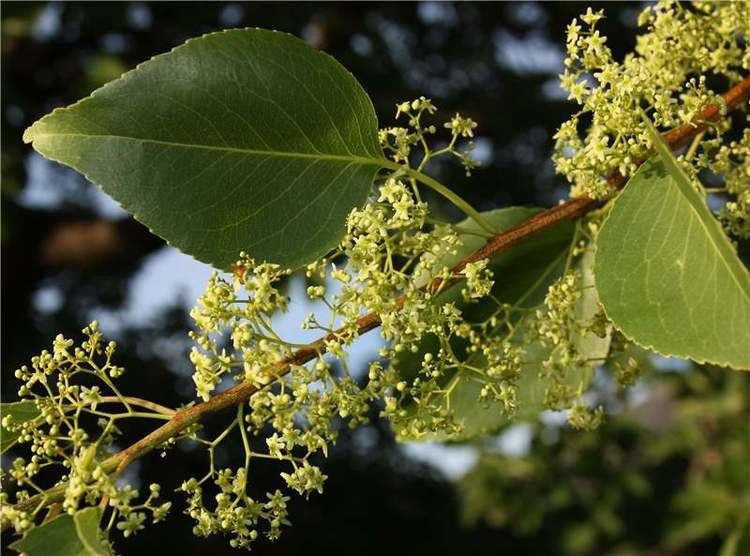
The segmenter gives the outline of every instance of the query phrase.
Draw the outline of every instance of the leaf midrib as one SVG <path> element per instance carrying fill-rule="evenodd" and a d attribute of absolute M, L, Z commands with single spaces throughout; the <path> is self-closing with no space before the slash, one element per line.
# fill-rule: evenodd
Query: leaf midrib
<path fill-rule="evenodd" d="M 45 137 L 70 137 L 101 138 L 146 143 L 180 148 L 229 152 L 250 155 L 256 155 L 319 160 L 328 160 L 344 162 L 353 162 L 365 165 L 374 165 L 394 169 L 400 168 L 400 166 L 384 158 L 344 155 L 304 153 L 299 152 L 256 149 L 185 143 L 179 142 L 140 138 L 116 135 L 98 134 L 64 133 L 49 133 L 35 134 L 33 132 L 23 137 L 25 142 L 32 142 Z"/>

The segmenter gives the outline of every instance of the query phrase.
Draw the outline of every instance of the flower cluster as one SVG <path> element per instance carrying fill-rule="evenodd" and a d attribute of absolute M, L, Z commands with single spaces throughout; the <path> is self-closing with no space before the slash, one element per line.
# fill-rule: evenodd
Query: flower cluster
<path fill-rule="evenodd" d="M 198 344 L 191 350 L 190 359 L 196 369 L 193 377 L 198 395 L 206 400 L 225 374 L 237 371 L 237 380 L 247 380 L 260 385 L 266 384 L 273 378 L 266 375 L 267 370 L 289 354 L 289 346 L 274 335 L 269 320 L 276 312 L 286 308 L 287 299 L 274 284 L 289 273 L 276 265 L 267 263 L 258 265 L 243 253 L 234 266 L 235 271 L 231 283 L 214 272 L 204 294 L 198 300 L 198 305 L 190 312 L 199 330 L 191 333 L 191 338 Z M 219 344 L 226 329 L 231 330 L 231 340 L 234 351 L 231 355 Z"/>
<path fill-rule="evenodd" d="M 565 342 L 571 335 L 570 330 L 574 325 L 574 308 L 581 294 L 579 276 L 574 272 L 569 272 L 549 287 L 545 300 L 545 308 L 537 311 L 537 329 L 542 342 L 555 347 L 562 346 L 570 355 L 575 347 Z"/>
<path fill-rule="evenodd" d="M 31 366 L 23 366 L 14 373 L 22 383 L 18 393 L 22 400 L 2 416 L 3 434 L 14 437 L 16 443 L 28 445 L 31 458 L 16 457 L 7 473 L 17 488 L 14 502 L 22 503 L 43 490 L 37 479 L 43 470 L 58 469 L 65 486 L 61 506 L 63 511 L 73 515 L 81 506 L 92 506 L 103 500 L 110 509 L 109 526 L 115 525 L 126 537 L 142 528 L 149 511 L 153 522 L 161 521 L 170 509 L 171 503 L 158 503 L 159 485 L 151 485 L 149 498 L 137 505 L 138 492 L 127 485 L 120 487 L 116 481 L 116 470 L 106 459 L 119 432 L 118 425 L 124 419 L 142 418 L 169 419 L 170 410 L 151 404 L 161 411 L 155 411 L 150 407 L 140 408 L 141 400 L 125 397 L 119 392 L 112 379 L 120 376 L 124 370 L 111 361 L 117 347 L 114 342 L 105 342 L 95 320 L 82 331 L 86 338 L 79 346 L 59 334 L 54 341 L 52 351 L 45 351 L 31 360 Z M 39 504 L 25 511 L 11 505 L 8 491 L 0 494 L 0 514 L 3 521 L 11 523 L 18 533 L 31 527 L 42 508 Z M 111 414 L 100 407 L 113 404 L 120 406 L 121 411 Z"/>
<path fill-rule="evenodd" d="M 189 495 L 186 512 L 195 522 L 193 532 L 196 536 L 205 537 L 219 532 L 231 536 L 230 545 L 234 548 L 249 548 L 252 542 L 258 538 L 258 524 L 262 521 L 268 524 L 267 537 L 272 540 L 280 536 L 282 526 L 290 524 L 287 518 L 287 503 L 289 498 L 278 490 L 266 494 L 266 501 L 257 501 L 246 494 L 247 476 L 243 468 L 235 471 L 228 468 L 216 472 L 215 484 L 220 491 L 214 498 L 216 505 L 214 510 L 206 509 L 203 499 L 203 487 L 199 481 L 192 479 L 183 482 L 180 489 Z"/>
<path fill-rule="evenodd" d="M 593 429 L 601 423 L 604 409 L 589 410 L 581 401 L 592 377 L 594 369 L 609 360 L 613 354 L 611 339 L 612 333 L 611 326 L 598 305 L 598 299 L 590 281 L 591 270 L 585 264 L 592 262 L 590 248 L 585 245 L 574 248 L 573 253 L 581 252 L 582 257 L 577 269 L 566 272 L 548 288 L 543 307 L 536 310 L 535 319 L 531 340 L 536 336 L 536 341 L 546 348 L 540 374 L 546 381 L 544 396 L 544 405 L 547 409 L 558 410 L 568 409 L 568 422 L 575 428 Z M 597 228 L 595 223 L 588 228 Z"/>
<path fill-rule="evenodd" d="M 707 163 L 706 166 L 723 177 L 724 185 L 724 193 L 732 196 L 735 200 L 729 200 L 719 215 L 727 231 L 739 238 L 750 239 L 750 127 L 744 130 L 741 139 L 722 146 L 718 149 L 713 164 Z"/>
<path fill-rule="evenodd" d="M 408 127 L 389 127 L 380 131 L 379 138 L 382 148 L 392 157 L 395 162 L 409 164 L 412 153 L 418 151 L 421 156 L 417 169 L 422 170 L 430 159 L 446 155 L 451 155 L 457 158 L 464 167 L 468 176 L 476 165 L 475 161 L 470 156 L 474 146 L 473 142 L 468 143 L 463 150 L 459 150 L 457 143 L 461 139 L 473 138 L 477 123 L 470 118 L 464 117 L 457 113 L 448 121 L 443 124 L 443 128 L 448 129 L 451 135 L 450 141 L 434 149 L 430 146 L 429 137 L 437 133 L 437 127 L 433 124 L 426 124 L 423 120 L 424 116 L 434 114 L 437 110 L 431 100 L 424 97 L 410 101 L 406 101 L 396 105 L 396 118 L 402 117 L 406 118 Z"/>
<path fill-rule="evenodd" d="M 639 25 L 646 26 L 647 32 L 639 36 L 634 53 L 617 63 L 597 27 L 604 13 L 589 10 L 579 20 L 574 20 L 567 28 L 567 55 L 561 83 L 581 109 L 562 125 L 555 136 L 556 146 L 553 158 L 557 172 L 563 174 L 572 185 L 572 196 L 587 195 L 594 198 L 607 198 L 613 193 L 606 178 L 615 171 L 628 176 L 635 170 L 638 161 L 646 157 L 650 147 L 650 141 L 641 118 L 641 109 L 647 109 L 658 127 L 668 128 L 691 123 L 708 104 L 723 105 L 721 97 L 707 88 L 705 76 L 711 74 L 723 77 L 727 84 L 734 84 L 750 67 L 750 52 L 745 45 L 748 27 L 746 6 L 742 3 L 694 2 L 691 8 L 673 0 L 666 0 L 644 9 L 639 18 Z M 704 139 L 712 135 L 719 137 L 724 128 L 718 125 L 713 127 Z M 584 122 L 591 123 L 582 131 Z"/>
<path fill-rule="evenodd" d="M 484 258 L 483 260 L 467 263 L 461 272 L 466 278 L 465 288 L 462 289 L 462 293 L 465 299 L 480 299 L 485 297 L 490 293 L 493 283 L 492 271 L 487 268 L 488 261 Z"/>
<path fill-rule="evenodd" d="M 581 430 L 593 430 L 599 427 L 603 421 L 605 415 L 604 408 L 601 406 L 592 409 L 580 403 L 576 403 L 571 408 L 568 414 L 568 422 L 573 428 Z"/>

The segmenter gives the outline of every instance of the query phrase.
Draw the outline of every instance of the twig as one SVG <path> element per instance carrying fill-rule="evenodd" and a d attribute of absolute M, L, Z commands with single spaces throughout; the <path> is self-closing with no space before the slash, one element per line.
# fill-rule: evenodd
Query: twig
<path fill-rule="evenodd" d="M 208 416 L 245 402 L 258 391 L 258 387 L 249 381 L 236 385 L 218 394 L 207 401 L 176 412 L 169 421 L 128 447 L 104 461 L 102 465 L 105 471 L 119 473 L 134 460 L 177 436 L 187 428 Z M 563 221 L 578 218 L 600 206 L 604 202 L 586 197 L 578 197 L 567 201 L 534 216 L 509 229 L 494 235 L 484 246 L 461 261 L 451 269 L 452 278 L 447 281 L 436 279 L 425 287 L 433 290 L 442 289 L 460 280 L 460 271 L 470 262 L 493 257 L 530 237 Z M 302 365 L 326 352 L 326 341 L 348 337 L 350 333 L 342 328 L 297 350 L 288 358 L 272 366 L 269 374 L 275 379 L 285 375 L 292 366 Z M 678 149 L 689 143 L 695 135 L 704 131 L 721 115 L 721 108 L 716 105 L 709 105 L 694 123 L 682 126 L 665 134 L 665 139 L 672 149 Z M 48 505 L 64 499 L 65 484 L 61 484 L 16 505 L 17 509 L 27 511 L 41 505 Z M 746 77 L 723 95 L 727 111 L 734 109 L 750 98 L 750 77 Z M 364 334 L 380 326 L 381 322 L 379 314 L 374 311 L 358 319 L 356 336 Z M 626 181 L 626 177 L 616 172 L 607 179 L 612 188 L 620 189 Z M 404 300 L 402 296 L 396 300 L 397 307 L 403 305 Z M 2 522 L 2 531 L 10 526 L 10 522 Z"/>

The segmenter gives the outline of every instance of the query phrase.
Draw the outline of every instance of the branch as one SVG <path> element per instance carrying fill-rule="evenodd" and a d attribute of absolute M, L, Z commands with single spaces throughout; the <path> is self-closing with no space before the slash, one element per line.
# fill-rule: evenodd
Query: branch
<path fill-rule="evenodd" d="M 207 401 L 178 411 L 169 421 L 146 436 L 104 461 L 102 465 L 106 472 L 119 474 L 134 460 L 158 447 L 207 417 L 246 401 L 260 389 L 254 384 L 245 381 L 218 394 Z M 428 289 L 437 290 L 452 285 L 461 279 L 460 273 L 467 263 L 496 256 L 530 237 L 563 221 L 578 218 L 600 206 L 605 202 L 585 197 L 578 197 L 567 201 L 534 216 L 509 229 L 495 235 L 484 246 L 461 261 L 451 269 L 452 277 L 448 282 L 438 279 L 427 285 Z M 269 373 L 273 379 L 279 378 L 289 372 L 291 367 L 302 365 L 326 352 L 325 341 L 350 337 L 348 332 L 342 328 L 297 350 L 288 358 L 274 365 Z M 665 134 L 665 139 L 674 150 L 687 145 L 694 136 L 708 129 L 710 122 L 717 120 L 722 114 L 722 107 L 709 105 L 695 122 L 675 129 Z M 18 504 L 17 509 L 26 511 L 63 500 L 66 484 L 61 484 Z M 723 95 L 727 111 L 735 109 L 750 98 L 750 77 L 746 77 Z M 358 319 L 355 337 L 364 334 L 380 326 L 381 320 L 378 313 L 372 312 Z M 610 186 L 619 190 L 625 183 L 627 178 L 616 171 L 608 179 Z M 397 306 L 403 305 L 404 297 L 396 299 Z M 3 521 L 2 531 L 11 524 Z"/>

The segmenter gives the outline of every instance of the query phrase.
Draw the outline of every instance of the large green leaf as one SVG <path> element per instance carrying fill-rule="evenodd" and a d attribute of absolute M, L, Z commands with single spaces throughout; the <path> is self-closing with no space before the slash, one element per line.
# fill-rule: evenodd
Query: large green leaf
<path fill-rule="evenodd" d="M 634 175 L 615 201 L 597 239 L 595 270 L 596 286 L 607 315 L 627 337 L 644 347 L 663 354 L 742 369 L 750 369 L 750 277 L 716 219 L 711 214 L 704 200 L 669 154 L 663 151 L 645 164 Z"/>
<path fill-rule="evenodd" d="M 541 233 L 501 254 L 489 263 L 496 280 L 491 294 L 498 300 L 524 308 L 531 308 L 542 302 L 550 284 L 562 274 L 573 236 L 574 226 L 568 221 Z M 482 385 L 463 373 L 456 373 L 450 380 L 450 405 L 453 415 L 462 425 L 461 434 L 448 436 L 439 432 L 415 438 L 407 428 L 397 431 L 400 440 L 441 441 L 461 441 L 496 431 L 509 422 L 498 403 L 483 403 L 478 400 Z M 526 359 L 532 363 L 524 366 L 518 385 L 518 419 L 533 419 L 544 409 L 544 398 L 549 380 L 542 376 L 537 362 L 548 358 L 551 351 L 540 344 L 524 345 L 527 350 Z M 593 284 L 593 256 L 588 251 L 581 260 L 580 268 L 584 290 L 576 309 L 581 323 L 590 322 L 598 309 L 598 302 Z M 475 322 L 485 319 L 495 303 L 464 303 L 460 294 L 461 285 L 457 285 L 436 298 L 436 303 L 455 302 L 469 321 Z M 413 379 L 425 352 L 437 352 L 438 346 L 435 337 L 427 337 L 421 344 L 417 353 L 403 353 L 394 364 L 404 378 Z M 484 217 L 499 230 L 507 229 L 537 213 L 540 209 L 513 207 L 484 213 Z M 589 359 L 603 358 L 608 352 L 610 339 L 589 335 L 575 339 L 579 352 Z M 461 235 L 463 245 L 455 256 L 444 261 L 449 266 L 484 245 L 484 239 L 474 235 Z M 566 380 L 571 387 L 586 386 L 593 375 L 593 366 L 568 369 Z M 478 225 L 470 219 L 461 223 L 462 228 L 479 230 Z M 526 335 L 526 326 L 522 324 L 515 336 L 521 343 Z M 484 363 L 474 354 L 473 366 L 481 367 Z M 462 345 L 456 345 L 453 351 L 460 355 Z"/>
<path fill-rule="evenodd" d="M 30 400 L 0 404 L 0 421 L 7 416 L 11 418 L 14 424 L 19 424 L 37 418 L 41 413 L 34 402 Z M 3 453 L 15 444 L 21 432 L 17 430 L 12 431 L 2 427 L 0 429 L 0 453 Z"/>
<path fill-rule="evenodd" d="M 354 77 L 334 59 L 288 34 L 258 29 L 237 29 L 206 35 L 156 57 L 71 106 L 53 111 L 25 131 L 24 140 L 46 157 L 72 167 L 96 183 L 156 233 L 181 250 L 218 267 L 227 268 L 243 249 L 255 258 L 295 267 L 320 257 L 336 245 L 344 232 L 347 213 L 366 199 L 376 172 L 385 161 L 378 144 L 376 115 L 368 97 Z"/>
<path fill-rule="evenodd" d="M 30 529 L 22 538 L 10 545 L 11 548 L 28 556 L 109 556 L 111 551 L 108 545 L 103 539 L 102 534 L 99 529 L 99 524 L 101 517 L 101 509 L 93 507 L 84 509 L 71 515 L 63 514 L 45 524 Z"/>

